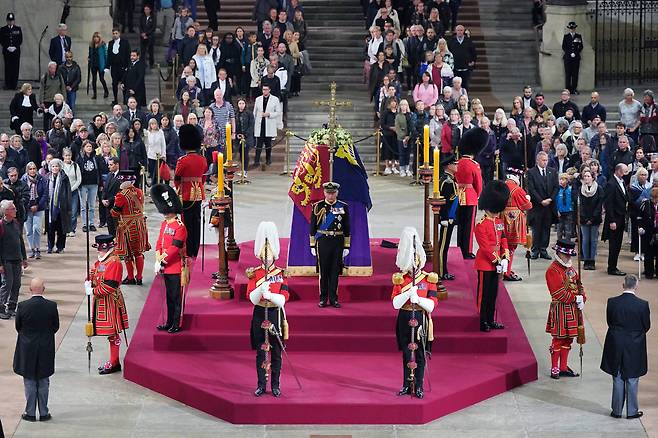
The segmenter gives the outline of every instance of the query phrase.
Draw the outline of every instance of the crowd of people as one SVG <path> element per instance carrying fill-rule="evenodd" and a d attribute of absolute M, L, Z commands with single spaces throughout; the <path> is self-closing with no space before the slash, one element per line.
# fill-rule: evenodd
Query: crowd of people
<path fill-rule="evenodd" d="M 523 184 L 534 204 L 528 218 L 533 234 L 532 258 L 550 258 L 547 251 L 551 226 L 556 225 L 558 238 L 574 239 L 578 233 L 577 222 L 582 234 L 582 256 L 586 269 L 595 269 L 599 231 L 610 244 L 607 272 L 614 275 L 625 274 L 616 266 L 625 230 L 629 232 L 634 261 L 644 261 L 644 273 L 648 279 L 658 275 L 658 243 L 656 209 L 658 198 L 658 110 L 652 90 L 645 90 L 640 103 L 631 88 L 625 89 L 618 107 L 619 118 L 612 131 L 608 131 L 608 113 L 597 91 L 592 92 L 590 102 L 581 109 L 575 104 L 568 89 L 563 90 L 559 101 L 549 107 L 543 94 L 525 86 L 521 95 L 514 97 L 509 113 L 500 107 L 489 117 L 485 112 L 483 101 L 468 90 L 477 57 L 475 46 L 464 26 L 457 20 L 459 2 L 419 1 L 408 2 L 406 7 L 397 8 L 391 0 L 363 2 L 365 22 L 370 34 L 364 49 L 364 76 L 374 108 L 375 119 L 382 131 L 381 154 L 385 175 L 413 176 L 417 159 L 416 145 L 423 142 L 424 126 L 429 126 L 431 147 L 460 156 L 459 143 L 464 134 L 475 127 L 482 127 L 489 135 L 489 142 L 473 158 L 480 165 L 483 180 L 504 179 L 509 168 L 524 170 Z"/>
<path fill-rule="evenodd" d="M 60 24 L 49 45 L 49 61 L 36 93 L 30 83 L 23 83 L 10 102 L 10 132 L 0 133 L 0 201 L 10 201 L 15 208 L 15 222 L 24 230 L 25 255 L 18 258 L 21 263 L 42 258 L 42 252 L 58 254 L 65 251 L 67 238 L 74 238 L 79 230 L 94 232 L 106 227 L 111 235 L 115 225 L 110 213 L 119 187 L 114 177 L 121 170 L 132 170 L 140 175 L 137 184 L 143 187 L 170 180 L 179 158 L 184 154 L 179 141 L 179 129 L 185 124 L 194 125 L 202 137 L 202 153 L 211 165 L 214 151 L 224 152 L 228 125 L 236 153 L 243 160 L 244 172 L 255 167 L 265 168 L 271 164 L 272 141 L 285 122 L 288 99 L 300 95 L 302 75 L 311 67 L 305 49 L 307 30 L 300 1 L 256 0 L 253 16 L 258 32 L 246 32 L 240 27 L 219 37 L 216 22 L 206 29 L 201 29 L 190 6 L 196 2 L 155 2 L 144 0 L 138 25 L 140 48 L 132 47 L 122 32 L 134 32 L 131 14 L 120 8 L 109 42 L 98 32 L 92 33 L 87 49 L 92 99 L 96 99 L 99 80 L 105 99 L 112 95 L 112 107 L 97 113 L 89 120 L 79 119 L 76 108 L 77 92 L 82 81 L 82 71 L 73 56 L 84 50 L 73 46 L 66 24 Z M 169 113 L 157 98 L 147 98 L 145 79 L 147 68 L 154 66 L 154 48 L 157 27 L 163 28 L 163 37 L 180 78 L 176 92 L 177 102 Z M 0 304 L 0 319 L 15 315 L 18 286 L 13 287 L 8 269 L 4 272 Z M 10 39 L 1 38 L 0 44 L 20 47 L 23 38 L 11 12 L 7 17 Z M 5 86 L 16 91 L 13 76 L 6 79 Z M 255 146 L 255 160 L 249 164 L 247 156 Z M 43 127 L 35 127 L 37 117 L 43 117 Z M 261 162 L 263 148 L 266 160 Z"/>

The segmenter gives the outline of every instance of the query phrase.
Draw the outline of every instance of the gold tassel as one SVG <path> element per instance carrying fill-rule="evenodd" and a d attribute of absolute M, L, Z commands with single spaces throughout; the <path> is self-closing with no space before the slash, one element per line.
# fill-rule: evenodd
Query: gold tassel
<path fill-rule="evenodd" d="M 181 274 L 181 285 L 186 287 L 189 283 L 190 278 L 189 267 L 186 265 L 182 267 Z"/>
<path fill-rule="evenodd" d="M 94 334 L 94 330 L 93 323 L 91 322 L 87 322 L 85 325 L 85 336 L 90 337 L 92 337 Z"/>
<path fill-rule="evenodd" d="M 585 330 L 584 325 L 578 325 L 577 330 L 577 344 L 582 345 L 586 343 L 585 332 Z"/>
<path fill-rule="evenodd" d="M 287 341 L 289 338 L 289 325 L 287 321 L 287 320 L 284 319 L 282 323 L 282 328 L 283 340 Z"/>
<path fill-rule="evenodd" d="M 427 316 L 428 321 L 427 325 L 428 329 L 428 336 L 427 340 L 431 343 L 434 339 L 433 321 L 431 315 L 431 314 Z"/>

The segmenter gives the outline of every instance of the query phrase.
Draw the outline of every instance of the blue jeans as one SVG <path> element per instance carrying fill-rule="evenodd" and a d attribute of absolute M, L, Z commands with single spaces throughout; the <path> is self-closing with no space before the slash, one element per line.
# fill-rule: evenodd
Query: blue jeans
<path fill-rule="evenodd" d="M 80 202 L 81 218 L 84 225 L 94 225 L 94 221 L 96 200 L 98 189 L 98 185 L 81 185 L 78 190 L 80 197 Z M 89 216 L 87 219 L 87 204 L 89 207 Z"/>
<path fill-rule="evenodd" d="M 77 96 L 77 91 L 72 91 L 72 90 L 66 92 L 66 102 L 71 109 L 71 111 L 75 113 L 75 107 Z"/>
<path fill-rule="evenodd" d="M 77 225 L 77 219 L 80 212 L 80 197 L 79 190 L 77 189 L 72 192 L 71 201 L 71 217 L 70 228 L 69 232 L 75 233 Z"/>
<path fill-rule="evenodd" d="M 597 253 L 597 249 L 599 229 L 599 225 L 581 225 L 582 245 L 582 256 L 583 260 L 594 261 L 596 257 Z"/>
<path fill-rule="evenodd" d="M 32 250 L 39 249 L 40 247 L 41 226 L 44 214 L 44 211 L 38 211 L 34 213 L 30 211 L 28 211 L 26 220 L 24 225 L 27 238 L 28 247 Z"/>
<path fill-rule="evenodd" d="M 196 0 L 184 0 L 183 4 L 187 7 L 190 8 L 190 12 L 193 20 L 196 21 L 197 13 L 197 9 Z"/>
<path fill-rule="evenodd" d="M 401 166 L 405 166 L 409 165 L 410 154 L 409 141 L 406 146 L 406 148 L 402 140 L 398 140 L 398 145 L 399 165 Z"/>

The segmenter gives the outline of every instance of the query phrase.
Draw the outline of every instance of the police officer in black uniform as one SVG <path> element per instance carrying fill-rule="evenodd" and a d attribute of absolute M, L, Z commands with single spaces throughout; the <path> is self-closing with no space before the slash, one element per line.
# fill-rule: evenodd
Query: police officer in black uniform
<path fill-rule="evenodd" d="M 456 213 L 459 206 L 459 201 L 457 193 L 457 185 L 454 178 L 454 174 L 457 168 L 457 161 L 456 156 L 452 153 L 442 154 L 440 164 L 443 170 L 440 180 L 439 194 L 446 200 L 446 204 L 440 209 L 440 230 L 438 240 L 439 269 L 437 273 L 440 279 L 447 280 L 454 280 L 455 276 L 447 271 L 448 264 L 447 262 L 448 250 L 450 245 L 452 233 L 456 223 Z"/>
<path fill-rule="evenodd" d="M 564 35 L 562 45 L 565 74 L 565 88 L 569 90 L 572 94 L 579 94 L 577 88 L 579 71 L 581 56 L 581 52 L 583 49 L 583 40 L 581 35 L 575 32 L 577 25 L 574 21 L 568 23 L 567 27 L 570 32 Z"/>
<path fill-rule="evenodd" d="M 312 254 L 317 257 L 317 265 L 319 269 L 320 281 L 320 298 L 319 307 L 325 307 L 328 301 L 334 307 L 339 308 L 337 292 L 339 276 L 343 267 L 343 259 L 349 254 L 350 242 L 350 227 L 348 205 L 336 199 L 340 185 L 334 182 L 328 182 L 323 185 L 325 199 L 314 204 L 310 221 L 310 244 Z"/>
<path fill-rule="evenodd" d="M 5 75 L 5 89 L 9 90 L 13 90 L 17 89 L 18 80 L 20 65 L 20 46 L 23 40 L 22 31 L 20 27 L 15 25 L 15 15 L 11 12 L 6 15 L 7 26 L 0 28 L 0 45 L 2 45 L 2 51 L 4 59 Z"/>

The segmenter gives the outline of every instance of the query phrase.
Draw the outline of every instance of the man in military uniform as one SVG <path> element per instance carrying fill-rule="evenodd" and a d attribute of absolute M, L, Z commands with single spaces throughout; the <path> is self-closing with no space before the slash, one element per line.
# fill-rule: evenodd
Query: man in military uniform
<path fill-rule="evenodd" d="M 113 218 L 117 218 L 116 235 L 116 246 L 114 253 L 125 262 L 127 275 L 121 284 L 132 285 L 142 285 L 144 262 L 143 253 L 151 248 L 148 239 L 148 233 L 146 225 L 146 219 L 143 213 L 144 209 L 144 196 L 142 190 L 134 185 L 138 170 L 123 170 L 116 176 L 121 182 L 120 191 L 115 197 L 114 205 L 110 211 Z"/>
<path fill-rule="evenodd" d="M 563 36 L 562 46 L 565 74 L 565 88 L 569 90 L 572 94 L 579 94 L 577 88 L 580 63 L 581 57 L 581 53 L 583 49 L 583 40 L 581 35 L 575 32 L 577 25 L 574 21 L 568 23 L 567 28 L 569 32 Z"/>
<path fill-rule="evenodd" d="M 162 223 L 156 245 L 156 258 L 154 269 L 156 275 L 162 274 L 166 292 L 167 314 L 166 322 L 157 326 L 157 330 L 178 333 L 181 329 L 182 314 L 184 299 L 183 288 L 187 283 L 187 276 L 185 248 L 187 233 L 184 225 L 178 216 L 182 211 L 182 205 L 178 196 L 171 186 L 163 184 L 156 184 L 151 189 L 151 197 L 158 211 L 165 217 Z"/>
<path fill-rule="evenodd" d="M 5 89 L 10 90 L 16 90 L 18 81 L 20 66 L 20 47 L 23 39 L 21 27 L 15 25 L 15 17 L 13 13 L 8 13 L 6 17 L 7 25 L 0 29 L 0 45 L 2 45 L 2 51 L 4 59 L 5 75 Z"/>
<path fill-rule="evenodd" d="M 473 235 L 478 199 L 482 190 L 482 178 L 480 166 L 475 158 L 489 140 L 488 132 L 481 128 L 474 128 L 467 131 L 462 137 L 459 144 L 459 152 L 461 156 L 458 162 L 455 178 L 458 188 L 459 206 L 457 214 L 458 229 L 457 242 L 465 259 L 474 259 L 473 248 Z"/>
<path fill-rule="evenodd" d="M 196 258 L 199 250 L 201 233 L 201 205 L 205 197 L 205 174 L 208 168 L 206 158 L 198 153 L 201 146 L 201 137 L 195 126 L 187 124 L 180 127 L 179 133 L 180 147 L 187 153 L 177 161 L 175 172 L 174 183 L 182 201 L 183 211 L 183 221 L 187 230 L 187 239 L 186 244 L 188 257 Z"/>
<path fill-rule="evenodd" d="M 549 266 L 545 275 L 548 288 L 551 295 L 551 302 L 545 331 L 553 336 L 549 350 L 551 355 L 551 378 L 558 379 L 562 376 L 567 377 L 575 377 L 579 375 L 568 367 L 568 357 L 574 337 L 578 336 L 578 327 L 583 324 L 581 312 L 586 300 L 585 292 L 577 271 L 572 264 L 571 257 L 576 255 L 575 243 L 568 240 L 561 239 L 552 247 L 556 251 L 555 259 Z"/>
<path fill-rule="evenodd" d="M 114 252 L 114 237 L 110 235 L 96 235 L 94 247 L 98 248 L 98 259 L 91 270 L 90 277 L 85 283 L 85 291 L 88 296 L 94 295 L 92 323 L 93 322 L 93 336 L 107 336 L 110 348 L 110 359 L 99 368 L 99 375 L 110 374 L 121 371 L 119 356 L 121 340 L 120 333 L 129 327 L 128 317 L 124 300 L 120 287 L 122 275 L 122 265 L 120 259 Z"/>
<path fill-rule="evenodd" d="M 503 274 L 504 281 L 522 281 L 521 277 L 512 271 L 512 266 L 514 253 L 518 245 L 525 246 L 527 241 L 527 213 L 532 207 L 530 197 L 521 186 L 520 182 L 524 172 L 520 169 L 508 168 L 506 174 L 506 184 L 510 192 L 509 200 L 503 214 L 503 218 L 505 225 L 505 233 L 509 250 L 510 257 L 507 269 Z"/>
<path fill-rule="evenodd" d="M 247 297 L 254 306 L 250 332 L 251 344 L 252 349 L 257 351 L 256 356 L 256 366 L 258 385 L 254 395 L 258 397 L 265 393 L 268 378 L 271 373 L 271 388 L 273 397 L 280 397 L 280 375 L 282 363 L 282 352 L 283 342 L 288 339 L 288 328 L 284 308 L 285 302 L 289 300 L 289 295 L 286 272 L 274 264 L 278 258 L 280 249 L 278 233 L 275 223 L 269 222 L 261 222 L 257 230 L 254 248 L 254 255 L 262 261 L 259 266 L 247 269 L 246 274 L 249 279 L 247 290 Z M 268 361 L 268 354 L 272 356 Z"/>
<path fill-rule="evenodd" d="M 314 204 L 310 221 L 310 241 L 311 253 L 317 258 L 320 280 L 320 298 L 319 307 L 327 307 L 327 298 L 333 307 L 340 308 L 337 295 L 338 279 L 343 267 L 343 259 L 349 254 L 350 242 L 350 227 L 348 205 L 341 201 L 337 200 L 338 192 L 340 185 L 334 182 L 328 182 L 323 184 L 325 199 Z"/>
<path fill-rule="evenodd" d="M 438 274 L 440 279 L 447 280 L 454 280 L 455 276 L 448 272 L 448 251 L 459 205 L 458 190 L 454 175 L 457 169 L 457 163 L 455 155 L 451 153 L 442 154 L 440 164 L 444 171 L 441 177 L 440 186 L 440 194 L 446 201 L 446 205 L 440 209 L 440 233 L 438 239 L 438 244 L 439 270 Z"/>
<path fill-rule="evenodd" d="M 508 270 L 509 254 L 507 242 L 504 230 L 504 223 L 499 214 L 505 209 L 509 196 L 509 190 L 504 182 L 497 180 L 492 180 L 485 187 L 479 200 L 479 208 L 485 211 L 484 215 L 475 227 L 475 236 L 479 245 L 474 265 L 478 273 L 477 298 L 477 307 L 480 314 L 480 330 L 487 333 L 492 329 L 503 329 L 504 325 L 494 320 L 499 281 L 499 276 Z"/>
<path fill-rule="evenodd" d="M 421 270 L 426 262 L 426 256 L 416 230 L 411 227 L 405 227 L 399 242 L 396 263 L 401 272 L 394 274 L 392 280 L 394 286 L 391 297 L 394 309 L 399 310 L 396 326 L 396 334 L 398 349 L 402 351 L 403 383 L 398 395 L 403 396 L 413 392 L 418 398 L 423 398 L 424 394 L 423 388 L 425 364 L 425 354 L 434 338 L 431 314 L 438 302 L 437 291 L 438 275 L 433 272 L 426 272 Z M 411 322 L 415 320 L 417 325 Z"/>

